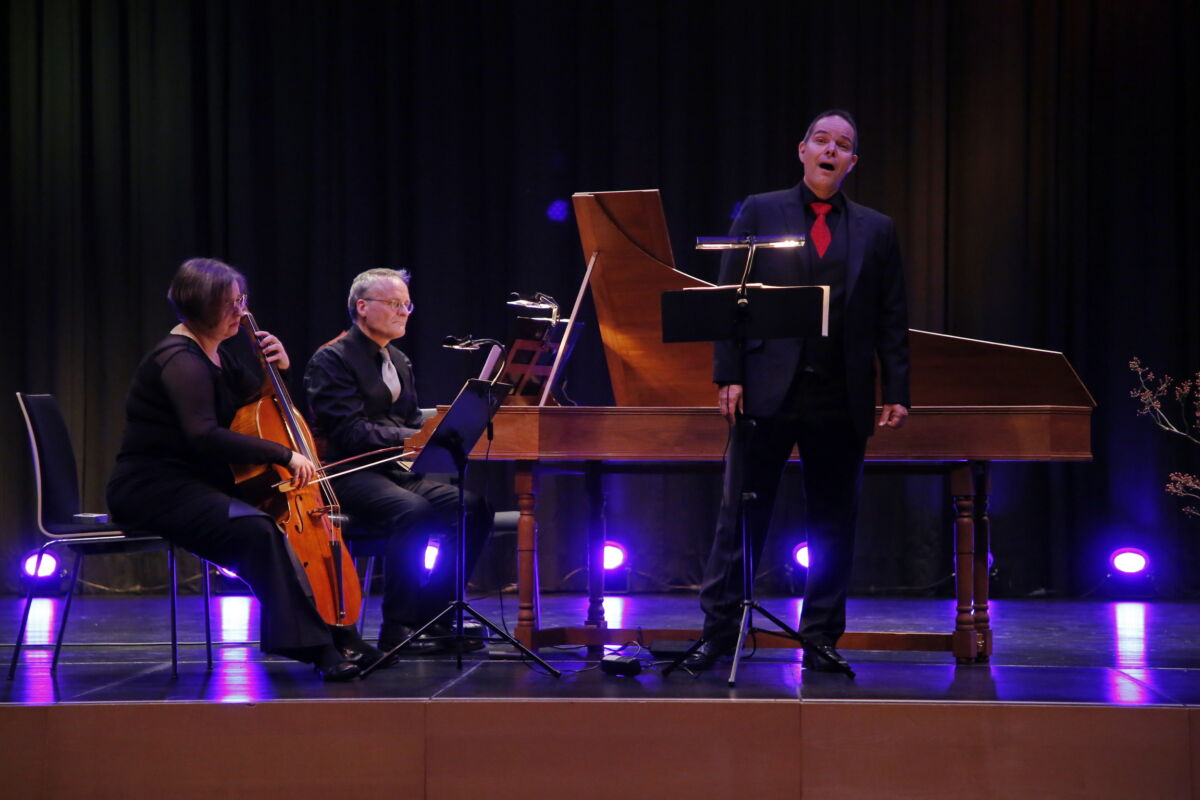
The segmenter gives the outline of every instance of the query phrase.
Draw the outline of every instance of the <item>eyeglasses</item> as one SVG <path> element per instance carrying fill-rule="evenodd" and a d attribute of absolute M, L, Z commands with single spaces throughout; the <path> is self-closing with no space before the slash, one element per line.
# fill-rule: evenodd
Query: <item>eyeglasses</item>
<path fill-rule="evenodd" d="M 230 301 L 227 302 L 226 307 L 227 311 L 231 313 L 239 313 L 245 311 L 247 307 L 247 302 L 248 298 L 245 293 Z"/>
<path fill-rule="evenodd" d="M 413 313 L 415 306 L 411 301 L 406 301 L 390 300 L 374 298 L 364 298 L 359 299 L 374 302 L 380 302 L 386 304 L 393 312 L 398 313 L 402 311 L 409 314 Z"/>

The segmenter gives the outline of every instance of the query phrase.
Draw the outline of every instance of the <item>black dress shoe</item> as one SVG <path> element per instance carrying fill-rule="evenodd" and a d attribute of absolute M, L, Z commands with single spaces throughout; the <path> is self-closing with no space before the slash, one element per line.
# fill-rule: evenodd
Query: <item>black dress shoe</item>
<path fill-rule="evenodd" d="M 379 640 L 379 649 L 383 652 L 390 651 L 396 646 L 408 639 L 417 629 L 403 624 L 386 624 L 381 630 Z M 443 642 L 427 637 L 427 631 L 422 636 L 412 640 L 403 648 L 399 652 L 409 655 L 417 656 L 434 654 L 442 651 L 446 648 Z"/>
<path fill-rule="evenodd" d="M 383 658 L 385 652 L 365 642 L 343 646 L 338 648 L 345 660 L 363 667 L 373 663 Z"/>
<path fill-rule="evenodd" d="M 855 673 L 848 661 L 831 645 L 826 644 L 804 645 L 802 664 L 803 669 L 821 672 L 831 672 L 843 674 L 851 678 L 855 678 Z"/>
<path fill-rule="evenodd" d="M 358 664 L 346 659 L 338 649 L 331 645 L 320 649 L 314 657 L 313 664 L 315 671 L 322 681 L 329 682 L 343 682 L 359 677 L 361 670 Z"/>
<path fill-rule="evenodd" d="M 690 671 L 696 672 L 710 669 L 718 660 L 733 653 L 734 644 L 715 640 L 706 640 L 694 651 L 684 659 L 681 665 Z"/>
<path fill-rule="evenodd" d="M 441 649 L 453 652 L 456 642 L 455 626 L 448 624 L 436 623 L 428 628 L 418 641 L 429 639 L 437 643 Z M 468 652 L 480 650 L 485 646 L 482 636 L 482 626 L 464 624 L 464 637 L 462 641 L 463 652 Z"/>
<path fill-rule="evenodd" d="M 334 643 L 344 659 L 363 668 L 381 659 L 384 653 L 361 638 L 356 629 L 350 626 L 331 626 Z"/>

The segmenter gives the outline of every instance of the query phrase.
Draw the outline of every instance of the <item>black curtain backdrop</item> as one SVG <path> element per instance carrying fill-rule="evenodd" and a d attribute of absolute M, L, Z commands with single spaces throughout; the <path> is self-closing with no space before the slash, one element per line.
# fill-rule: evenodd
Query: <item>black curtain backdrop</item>
<path fill-rule="evenodd" d="M 403 346 L 416 362 L 424 404 L 447 402 L 479 362 L 438 346 L 447 333 L 505 337 L 513 314 L 503 305 L 509 291 L 543 290 L 569 305 L 585 269 L 573 218 L 547 213 L 576 191 L 660 188 L 680 268 L 711 279 L 717 262 L 690 249 L 693 236 L 725 233 L 733 206 L 747 194 L 793 185 L 801 175 L 794 148 L 812 114 L 830 107 L 850 108 L 859 120 L 861 161 L 844 188 L 852 197 L 895 217 L 905 252 L 913 327 L 1065 352 L 1096 399 L 1093 464 L 997 464 L 993 508 L 997 592 L 1085 594 L 1103 578 L 1108 549 L 1127 542 L 1150 550 L 1163 596 L 1192 596 L 1200 586 L 1200 531 L 1161 490 L 1171 470 L 1200 471 L 1200 447 L 1173 439 L 1134 414 L 1127 360 L 1134 355 L 1173 375 L 1200 369 L 1200 259 L 1195 242 L 1197 163 L 1197 5 L 1193 2 L 774 2 L 225 2 L 198 0 L 10 0 L 3 4 L 0 161 L 5 302 L 0 401 L 0 572 L 14 588 L 17 557 L 36 543 L 30 462 L 13 391 L 52 392 L 60 398 L 75 437 L 87 506 L 97 510 L 119 441 L 125 387 L 141 354 L 173 324 L 163 293 L 176 265 L 192 255 L 219 256 L 246 272 L 258 321 L 281 336 L 298 364 L 345 325 L 344 297 L 353 274 L 373 266 L 409 267 L 417 310 Z M 680 476 L 608 476 L 610 529 L 632 549 L 634 589 L 694 586 L 711 538 L 719 476 L 710 469 Z M 942 477 L 871 474 L 865 492 L 856 580 L 859 592 L 933 585 L 950 574 L 949 511 Z M 565 472 L 541 479 L 542 574 L 547 588 L 582 587 L 583 478 Z M 785 556 L 802 533 L 798 475 L 789 473 L 765 570 L 775 588 L 792 589 Z M 611 400 L 594 324 L 568 370 L 569 391 L 582 404 Z M 161 583 L 154 563 L 123 560 L 91 572 L 92 580 L 124 591 Z M 511 581 L 511 544 L 498 540 L 479 579 L 485 584 Z M 512 507 L 506 466 L 473 473 L 499 507 Z"/>

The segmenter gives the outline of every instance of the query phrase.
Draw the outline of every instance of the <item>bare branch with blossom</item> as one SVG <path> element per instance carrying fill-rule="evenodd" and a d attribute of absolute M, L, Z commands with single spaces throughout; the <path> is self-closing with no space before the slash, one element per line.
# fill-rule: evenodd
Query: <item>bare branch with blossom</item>
<path fill-rule="evenodd" d="M 1181 497 L 1200 500 L 1200 478 L 1190 474 L 1176 472 L 1169 475 L 1170 480 L 1166 487 L 1167 493 Z M 1182 510 L 1186 514 L 1200 518 L 1200 508 L 1193 506 L 1185 506 Z"/>
<path fill-rule="evenodd" d="M 1177 382 L 1167 374 L 1160 378 L 1142 364 L 1139 358 L 1135 356 L 1129 361 L 1129 367 L 1137 377 L 1139 386 L 1130 391 L 1130 396 L 1141 404 L 1138 415 L 1148 416 L 1163 430 L 1183 437 L 1200 445 L 1200 371 L 1187 380 Z M 1173 396 L 1175 407 L 1171 412 L 1164 408 L 1163 401 L 1169 393 Z"/>
<path fill-rule="evenodd" d="M 1141 404 L 1137 414 L 1151 417 L 1157 426 L 1163 430 L 1183 437 L 1200 445 L 1200 371 L 1187 380 L 1177 382 L 1167 374 L 1158 379 L 1136 356 L 1129 361 L 1129 367 L 1137 377 L 1139 385 L 1129 394 Z M 1172 472 L 1165 488 L 1166 493 L 1182 498 L 1200 500 L 1200 478 L 1188 473 Z M 1175 407 L 1171 413 L 1164 409 L 1163 400 L 1169 394 L 1173 395 Z M 1200 518 L 1200 507 L 1189 505 L 1182 509 L 1185 514 Z"/>

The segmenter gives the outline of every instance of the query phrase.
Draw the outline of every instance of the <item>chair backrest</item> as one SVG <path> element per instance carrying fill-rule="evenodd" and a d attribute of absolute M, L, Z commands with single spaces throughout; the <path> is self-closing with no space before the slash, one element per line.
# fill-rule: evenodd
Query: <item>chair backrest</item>
<path fill-rule="evenodd" d="M 68 429 L 56 398 L 48 394 L 26 394 L 18 392 L 17 398 L 27 426 L 37 487 L 39 527 L 49 536 L 68 532 L 74 521 L 73 517 L 81 510 L 76 460 Z"/>

